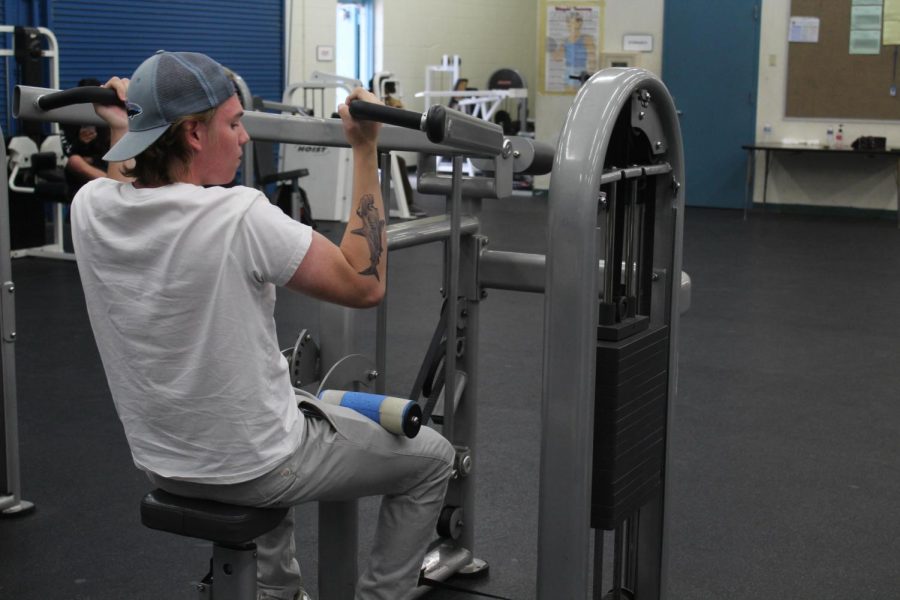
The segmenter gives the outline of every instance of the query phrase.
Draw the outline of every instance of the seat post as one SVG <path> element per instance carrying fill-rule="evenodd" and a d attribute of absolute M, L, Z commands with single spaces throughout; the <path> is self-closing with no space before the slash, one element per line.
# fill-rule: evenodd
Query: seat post
<path fill-rule="evenodd" d="M 211 582 L 199 587 L 201 598 L 215 600 L 255 600 L 257 591 L 257 562 L 256 545 L 251 543 L 241 547 L 231 547 L 221 544 L 214 544 L 213 549 L 211 569 Z"/>

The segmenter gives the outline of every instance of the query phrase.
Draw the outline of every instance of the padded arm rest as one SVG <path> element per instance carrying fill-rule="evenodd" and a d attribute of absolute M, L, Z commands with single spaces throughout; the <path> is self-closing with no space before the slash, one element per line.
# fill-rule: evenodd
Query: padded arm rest
<path fill-rule="evenodd" d="M 278 181 L 296 179 L 307 176 L 309 174 L 308 169 L 303 168 L 279 173 L 275 173 L 258 178 L 258 183 L 264 185 Z"/>
<path fill-rule="evenodd" d="M 204 539 L 217 543 L 237 545 L 248 542 L 274 528 L 285 516 L 288 508 L 261 508 L 230 505 L 212 501 L 182 497 L 158 489 L 146 494 L 141 503 L 141 521 L 147 527 L 189 537 Z"/>
<path fill-rule="evenodd" d="M 71 199 L 68 194 L 68 187 L 65 181 L 43 181 L 36 178 L 34 189 L 35 199 L 47 202 L 70 203 Z"/>
<path fill-rule="evenodd" d="M 31 155 L 32 169 L 39 171 L 53 171 L 58 169 L 58 163 L 57 165 L 58 158 L 55 152 L 51 152 L 38 152 Z"/>

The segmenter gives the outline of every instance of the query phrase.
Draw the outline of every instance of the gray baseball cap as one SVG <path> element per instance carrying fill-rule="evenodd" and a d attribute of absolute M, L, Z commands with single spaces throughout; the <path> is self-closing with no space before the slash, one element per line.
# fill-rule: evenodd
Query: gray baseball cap
<path fill-rule="evenodd" d="M 105 161 L 122 161 L 135 157 L 151 145 L 180 117 L 205 111 L 220 105 L 235 93 L 234 85 L 221 65 L 204 54 L 191 52 L 167 52 L 160 50 L 141 64 L 133 74 L 128 88 L 126 105 L 129 122 L 129 130 L 104 156 Z"/>

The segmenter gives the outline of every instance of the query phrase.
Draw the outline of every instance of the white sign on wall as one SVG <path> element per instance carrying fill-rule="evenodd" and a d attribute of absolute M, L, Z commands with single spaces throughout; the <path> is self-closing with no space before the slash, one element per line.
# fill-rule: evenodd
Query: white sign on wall
<path fill-rule="evenodd" d="M 623 36 L 623 50 L 626 52 L 652 52 L 653 48 L 653 36 L 648 34 L 627 34 Z"/>
<path fill-rule="evenodd" d="M 316 57 L 318 62 L 330 62 L 334 60 L 334 46 L 326 45 L 321 45 L 316 47 Z"/>

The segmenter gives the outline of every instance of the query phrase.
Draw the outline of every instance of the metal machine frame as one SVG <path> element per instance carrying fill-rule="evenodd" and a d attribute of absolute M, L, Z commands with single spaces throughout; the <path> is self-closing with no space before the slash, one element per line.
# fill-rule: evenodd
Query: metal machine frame
<path fill-rule="evenodd" d="M 607 259 L 603 275 L 596 268 L 599 256 L 610 257 L 610 249 L 621 243 L 610 224 L 613 212 L 633 209 L 633 182 L 640 178 L 656 178 L 655 194 L 644 201 L 654 209 L 652 256 L 643 257 L 648 266 L 644 314 L 649 332 L 668 327 L 667 400 L 664 406 L 666 425 L 671 421 L 677 382 L 677 352 L 679 301 L 682 289 L 681 256 L 684 203 L 684 170 L 680 129 L 673 101 L 661 80 L 641 69 L 608 69 L 595 74 L 578 92 L 561 135 L 551 176 L 547 272 L 538 539 L 538 598 L 587 598 L 592 567 L 589 524 L 593 521 L 592 481 L 596 488 L 595 449 L 602 440 L 594 439 L 598 397 L 598 351 L 602 303 L 613 301 L 617 281 Z M 659 490 L 629 516 L 628 532 L 637 533 L 632 553 L 622 558 L 617 548 L 616 566 L 625 569 L 627 582 L 636 598 L 648 600 L 664 597 L 666 573 L 665 472 L 664 456 Z M 649 148 L 648 164 L 610 163 L 634 158 L 610 146 L 618 127 L 619 134 L 643 136 Z M 594 598 L 600 598 L 602 536 L 595 532 Z M 627 280 L 635 267 L 631 260 L 623 266 L 622 277 Z M 628 145 L 637 142 L 619 136 L 615 141 Z M 622 572 L 615 572 L 613 581 L 622 582 Z M 629 236 L 627 228 L 617 232 Z"/>
<path fill-rule="evenodd" d="M 474 495 L 478 459 L 474 429 L 477 408 L 479 307 L 487 288 L 545 293 L 544 352 L 537 591 L 538 599 L 603 597 L 601 558 L 604 535 L 598 527 L 592 561 L 591 528 L 599 523 L 591 489 L 597 485 L 595 468 L 595 414 L 598 347 L 615 352 L 643 336 L 665 334 L 663 421 L 671 421 L 677 382 L 677 317 L 690 303 L 690 279 L 680 271 L 684 192 L 681 138 L 673 103 L 661 80 L 641 69 L 611 69 L 597 73 L 578 93 L 560 138 L 552 166 L 547 256 L 487 249 L 477 217 L 482 199 L 509 197 L 514 173 L 546 172 L 547 149 L 525 137 L 504 138 L 497 125 L 447 110 L 442 143 L 430 142 L 423 133 L 387 124 L 379 136 L 383 190 L 389 186 L 388 152 L 398 150 L 453 157 L 453 171 L 449 177 L 428 169 L 419 172 L 418 190 L 447 197 L 447 214 L 388 226 L 388 250 L 435 242 L 444 244 L 445 343 L 442 431 L 457 449 L 456 472 L 445 503 L 465 513 L 453 535 L 426 558 L 426 574 L 435 580 L 485 567 L 474 555 Z M 651 600 L 664 597 L 666 576 L 665 485 L 665 432 L 663 428 L 661 458 L 655 458 L 654 485 L 610 519 L 617 533 L 612 597 Z M 320 504 L 319 595 L 341 600 L 352 598 L 357 575 L 356 554 L 357 541 L 356 502 Z M 347 148 L 341 124 L 333 120 L 247 111 L 243 122 L 252 139 Z M 323 305 L 321 351 L 322 365 L 334 364 L 355 352 L 354 323 L 360 312 Z M 24 88 L 16 91 L 15 108 L 20 117 L 82 123 L 98 121 L 89 105 L 79 105 L 44 112 L 34 107 L 37 98 L 54 90 Z M 377 392 L 385 392 L 387 300 L 377 310 L 375 373 L 368 367 L 355 380 L 369 379 Z M 462 161 L 470 157 L 488 164 L 483 177 L 463 177 Z"/>
<path fill-rule="evenodd" d="M 8 188 L 4 180 L 0 188 L 0 259 L 0 337 L 0 358 L 2 358 L 2 371 L 0 371 L 0 391 L 3 409 L 0 413 L 0 473 L 0 515 L 5 516 L 17 515 L 28 512 L 34 508 L 34 504 L 21 498 L 21 488 L 18 433 L 17 393 L 16 382 L 15 351 L 16 332 L 15 327 L 15 286 L 12 280 L 11 263 Z M 0 144 L 0 164 L 6 164 L 6 149 Z"/>
<path fill-rule="evenodd" d="M 342 221 L 346 222 L 350 205 L 352 170 L 349 153 L 341 149 L 329 154 L 325 147 L 301 144 L 283 144 L 280 153 L 280 168 L 285 171 L 308 166 L 310 159 L 321 166 L 322 161 L 331 161 L 330 169 L 337 179 L 332 195 L 311 192 L 311 201 L 319 205 L 313 207 L 313 216 L 317 219 Z M 289 84 L 284 91 L 280 104 L 267 103 L 271 108 L 292 111 L 302 106 L 313 111 L 312 116 L 325 117 L 330 95 L 326 95 L 326 90 L 343 90 L 349 94 L 355 87 L 365 87 L 361 81 L 351 78 L 313 71 L 310 80 Z M 391 216 L 409 220 L 412 216 L 409 209 L 409 202 L 402 185 L 396 185 L 393 189 L 396 208 L 390 210 Z M 402 176 L 396 156 L 392 155 L 388 166 L 380 167 L 391 171 L 390 180 L 398 180 Z M 389 189 L 384 195 L 388 206 L 391 196 Z M 321 208 L 333 208 L 322 217 Z M 326 151 L 321 156 L 318 151 Z"/>

